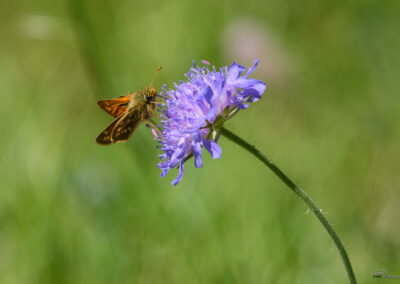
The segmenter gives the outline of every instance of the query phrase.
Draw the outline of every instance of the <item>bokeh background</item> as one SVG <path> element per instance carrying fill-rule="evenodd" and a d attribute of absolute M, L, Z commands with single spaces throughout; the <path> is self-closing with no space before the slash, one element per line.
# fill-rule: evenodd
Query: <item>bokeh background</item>
<path fill-rule="evenodd" d="M 389 274 L 400 274 L 400 194 L 400 85 L 400 1 L 359 1 L 176 1 L 80 0 L 58 1 L 37 0 L 33 1 L 1 1 L 0 6 L 0 283 L 347 283 L 347 278 L 338 253 L 326 232 L 302 202 L 273 174 L 245 151 L 223 138 L 220 142 L 223 152 L 221 160 L 213 160 L 207 156 L 201 169 L 194 168 L 192 160 L 187 166 L 183 181 L 176 187 L 169 185 L 178 172 L 174 171 L 164 178 L 159 178 L 158 151 L 149 131 L 143 124 L 128 143 L 104 147 L 97 145 L 93 139 L 112 119 L 96 105 L 96 100 L 116 97 L 148 85 L 159 65 L 164 66 L 155 83 L 156 88 L 183 79 L 193 60 L 207 60 L 217 66 L 229 65 L 234 61 L 249 67 L 257 57 L 261 63 L 253 76 L 268 83 L 265 97 L 229 121 L 227 127 L 258 147 L 310 194 L 327 215 L 345 244 L 359 283 L 377 283 L 370 273 L 375 269 L 386 269 Z"/>

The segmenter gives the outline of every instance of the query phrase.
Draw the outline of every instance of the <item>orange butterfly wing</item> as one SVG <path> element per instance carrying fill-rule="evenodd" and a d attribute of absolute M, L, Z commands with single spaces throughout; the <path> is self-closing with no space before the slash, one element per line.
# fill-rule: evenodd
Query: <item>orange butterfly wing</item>
<path fill-rule="evenodd" d="M 126 112 L 128 106 L 134 93 L 127 95 L 116 98 L 115 99 L 105 100 L 98 101 L 97 103 L 101 108 L 114 117 L 117 118 L 119 117 Z"/>

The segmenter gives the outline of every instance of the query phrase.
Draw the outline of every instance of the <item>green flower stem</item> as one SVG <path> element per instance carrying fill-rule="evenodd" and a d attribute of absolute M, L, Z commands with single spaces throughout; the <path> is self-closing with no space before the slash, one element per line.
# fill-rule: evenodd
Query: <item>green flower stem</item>
<path fill-rule="evenodd" d="M 292 181 L 269 159 L 252 145 L 251 145 L 230 131 L 223 127 L 221 129 L 221 134 L 233 142 L 237 144 L 245 149 L 251 153 L 267 166 L 297 195 L 302 199 L 313 212 L 324 227 L 334 242 L 341 256 L 344 265 L 347 272 L 350 283 L 355 284 L 356 280 L 349 258 L 343 245 L 337 234 L 334 230 L 332 226 L 322 212 L 322 211 L 306 192 L 298 186 Z"/>

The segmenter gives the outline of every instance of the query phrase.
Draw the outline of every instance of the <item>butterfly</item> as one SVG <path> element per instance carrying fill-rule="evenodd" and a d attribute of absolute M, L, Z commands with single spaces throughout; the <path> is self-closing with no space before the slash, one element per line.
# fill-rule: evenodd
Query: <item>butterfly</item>
<path fill-rule="evenodd" d="M 97 101 L 97 104 L 104 110 L 115 118 L 96 138 L 96 143 L 103 145 L 109 145 L 120 142 L 126 142 L 142 121 L 147 121 L 155 127 L 154 123 L 151 119 L 157 103 L 156 100 L 158 96 L 156 88 L 152 86 L 152 84 L 156 76 L 161 69 L 160 65 L 150 85 L 136 92 L 113 99 Z"/>

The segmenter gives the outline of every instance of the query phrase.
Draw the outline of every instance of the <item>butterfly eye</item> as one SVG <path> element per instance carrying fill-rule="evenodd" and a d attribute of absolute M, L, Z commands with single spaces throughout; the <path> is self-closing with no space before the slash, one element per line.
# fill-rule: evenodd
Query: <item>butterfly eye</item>
<path fill-rule="evenodd" d="M 151 100 L 152 96 L 148 95 L 150 94 L 145 94 L 144 98 L 146 98 L 144 99 L 148 101 Z"/>

